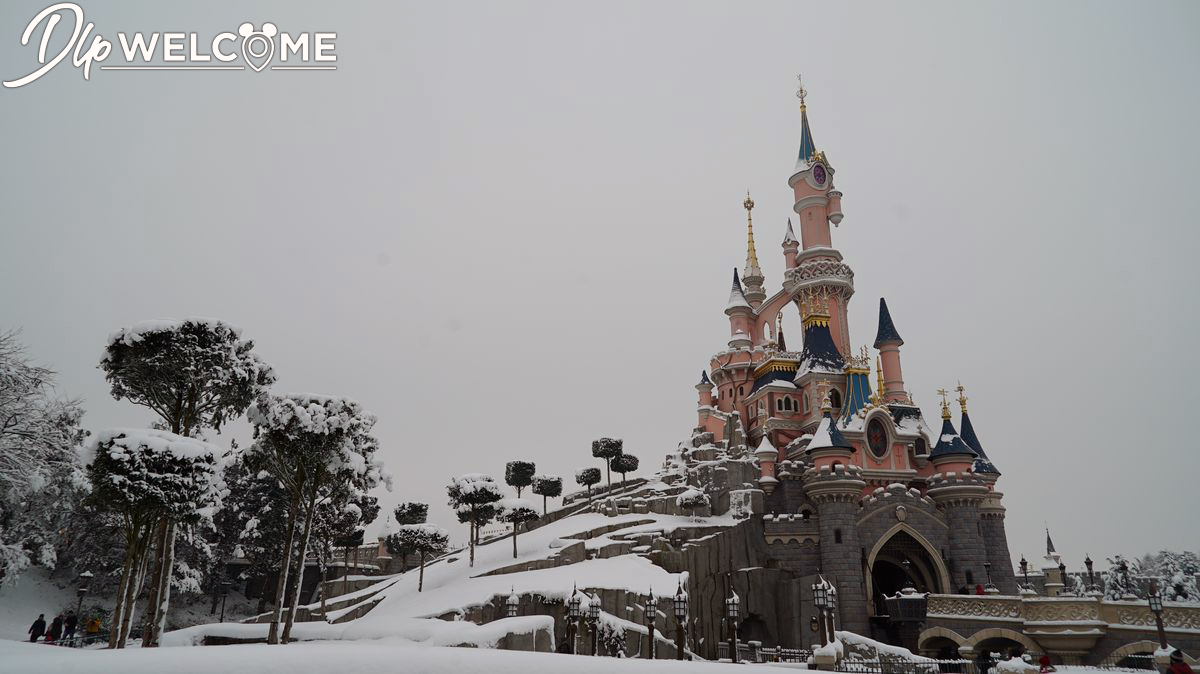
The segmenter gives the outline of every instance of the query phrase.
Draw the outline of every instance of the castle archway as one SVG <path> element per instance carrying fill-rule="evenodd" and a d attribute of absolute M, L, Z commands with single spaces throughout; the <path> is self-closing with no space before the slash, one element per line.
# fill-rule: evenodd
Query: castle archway
<path fill-rule="evenodd" d="M 962 647 L 972 649 L 976 652 L 984 651 L 1005 654 L 1014 646 L 1019 646 L 1025 651 L 1032 654 L 1040 654 L 1044 652 L 1041 646 L 1024 634 L 1010 629 L 1000 628 L 988 628 L 975 633 L 964 643 Z"/>
<path fill-rule="evenodd" d="M 868 571 L 866 581 L 871 607 L 871 614 L 877 616 L 886 615 L 883 595 L 893 595 L 903 588 L 908 578 L 919 592 L 945 593 L 950 589 L 949 573 L 934 549 L 920 533 L 905 523 L 898 523 L 883 536 L 872 549 L 867 559 Z"/>
<path fill-rule="evenodd" d="M 965 642 L 965 638 L 952 630 L 939 626 L 923 630 L 918 638 L 918 648 L 923 656 L 945 659 L 959 659 L 959 646 Z"/>

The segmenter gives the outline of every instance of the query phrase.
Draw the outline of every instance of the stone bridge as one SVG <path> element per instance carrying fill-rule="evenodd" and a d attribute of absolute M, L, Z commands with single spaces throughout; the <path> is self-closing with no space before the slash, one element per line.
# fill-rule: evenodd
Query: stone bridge
<path fill-rule="evenodd" d="M 933 594 L 929 598 L 927 623 L 917 642 L 924 655 L 974 658 L 982 649 L 1004 652 L 1017 645 L 1032 653 L 1049 654 L 1057 663 L 1090 665 L 1116 661 L 1128 655 L 1151 654 L 1159 647 L 1155 618 L 1145 601 L 1115 601 L 1096 596 L 1057 597 L 988 595 L 980 596 Z M 1200 653 L 1200 605 L 1165 602 L 1162 615 L 1168 644 L 1182 650 L 1191 664 Z"/>

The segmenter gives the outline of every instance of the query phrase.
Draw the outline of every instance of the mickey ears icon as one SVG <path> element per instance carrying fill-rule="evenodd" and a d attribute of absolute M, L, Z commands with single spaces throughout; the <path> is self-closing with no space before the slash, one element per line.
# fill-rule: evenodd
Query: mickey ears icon
<path fill-rule="evenodd" d="M 238 34 L 244 38 L 247 38 L 255 34 L 256 32 L 252 23 L 247 22 L 239 25 Z M 258 32 L 271 39 L 278 34 L 277 27 L 272 23 L 268 22 L 263 24 L 262 30 Z"/>

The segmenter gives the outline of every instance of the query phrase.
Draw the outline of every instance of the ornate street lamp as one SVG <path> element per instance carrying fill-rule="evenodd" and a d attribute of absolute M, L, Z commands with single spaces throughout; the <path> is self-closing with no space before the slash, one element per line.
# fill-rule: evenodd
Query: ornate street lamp
<path fill-rule="evenodd" d="M 1124 592 L 1121 598 L 1126 599 L 1131 593 L 1129 582 L 1129 568 L 1126 561 L 1122 560 L 1118 567 L 1118 570 L 1122 577 L 1122 583 L 1124 588 Z"/>
<path fill-rule="evenodd" d="M 836 588 L 831 586 L 828 592 L 827 629 L 827 633 L 831 642 L 835 639 L 836 625 L 835 617 L 838 603 L 838 592 Z"/>
<path fill-rule="evenodd" d="M 567 603 L 568 609 L 568 613 L 567 632 L 571 647 L 571 654 L 576 654 L 576 646 L 575 639 L 577 624 L 581 615 L 580 607 L 581 603 L 581 599 L 578 594 L 577 590 L 573 588 L 572 595 Z"/>
<path fill-rule="evenodd" d="M 827 645 L 828 641 L 826 633 L 826 629 L 825 612 L 829 605 L 828 600 L 828 595 L 825 582 L 822 578 L 819 582 L 812 584 L 811 588 L 813 595 L 813 603 L 818 611 L 817 623 L 819 626 L 820 637 L 822 646 Z"/>
<path fill-rule="evenodd" d="M 730 596 L 725 600 L 726 616 L 728 622 L 731 635 L 731 659 L 733 663 L 739 663 L 738 650 L 738 641 L 737 628 L 740 610 L 740 600 L 736 592 L 731 590 Z"/>
<path fill-rule="evenodd" d="M 643 616 L 645 624 L 648 629 L 648 659 L 655 660 L 655 639 L 654 635 L 657 610 L 657 602 L 651 589 L 648 599 L 644 607 L 644 614 Z"/>
<path fill-rule="evenodd" d="M 510 594 L 505 603 L 506 617 L 512 618 L 513 617 L 517 617 L 519 611 L 520 603 L 519 597 L 515 593 Z"/>
<path fill-rule="evenodd" d="M 986 580 L 985 591 L 991 593 L 995 593 L 999 591 L 992 582 L 991 571 L 992 562 L 986 561 L 984 563 Z M 910 563 L 906 559 L 905 564 Z"/>
<path fill-rule="evenodd" d="M 1087 592 L 1091 592 L 1096 589 L 1094 579 L 1093 561 L 1088 554 L 1085 558 L 1084 564 L 1087 570 L 1088 580 Z"/>
<path fill-rule="evenodd" d="M 1152 581 L 1150 587 L 1148 597 L 1149 608 L 1154 615 L 1161 649 L 1165 651 L 1168 647 L 1162 618 L 1163 608 L 1163 600 L 1156 581 Z"/>
<path fill-rule="evenodd" d="M 79 586 L 77 589 L 77 606 L 76 613 L 77 619 L 80 623 L 84 622 L 80 614 L 81 610 L 82 601 L 84 597 L 89 591 L 89 587 L 93 574 L 89 571 L 85 571 L 79 574 Z"/>
<path fill-rule="evenodd" d="M 222 599 L 220 617 L 219 622 L 224 623 L 226 603 L 229 592 L 232 585 L 232 582 L 228 580 L 222 580 L 219 584 L 219 589 Z"/>
<path fill-rule="evenodd" d="M 911 649 L 916 649 L 920 623 L 926 622 L 928 605 L 928 594 L 918 593 L 911 583 L 906 583 L 905 587 L 891 597 L 885 595 L 885 603 L 888 609 L 889 621 L 897 623 L 904 641 L 903 645 Z"/>
<path fill-rule="evenodd" d="M 676 640 L 677 660 L 683 660 L 686 643 L 685 638 L 685 627 L 688 611 L 688 598 L 686 593 L 682 589 L 681 583 L 679 583 L 676 594 L 673 599 L 672 603 L 674 615 L 676 619 Z"/>
<path fill-rule="evenodd" d="M 1026 559 L 1022 556 L 1019 565 L 1022 574 L 1024 579 L 1024 589 L 1028 590 L 1030 589 L 1028 577 L 1028 563 Z"/>
<path fill-rule="evenodd" d="M 598 653 L 598 632 L 600 613 L 601 612 L 600 599 L 593 593 L 589 598 L 589 603 L 587 611 L 588 621 L 590 623 L 592 634 L 592 642 L 591 655 L 595 657 Z"/>
<path fill-rule="evenodd" d="M 1061 561 L 1058 567 L 1060 574 L 1060 581 L 1063 587 L 1059 594 L 1068 594 L 1068 577 L 1066 571 L 1066 564 Z"/>

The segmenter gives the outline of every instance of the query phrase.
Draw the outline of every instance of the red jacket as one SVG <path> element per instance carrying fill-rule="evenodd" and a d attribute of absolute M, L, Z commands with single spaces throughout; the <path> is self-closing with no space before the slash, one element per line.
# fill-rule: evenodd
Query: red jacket
<path fill-rule="evenodd" d="M 1168 674 L 1193 674 L 1193 671 L 1189 665 L 1185 662 L 1173 662 L 1167 669 Z"/>

